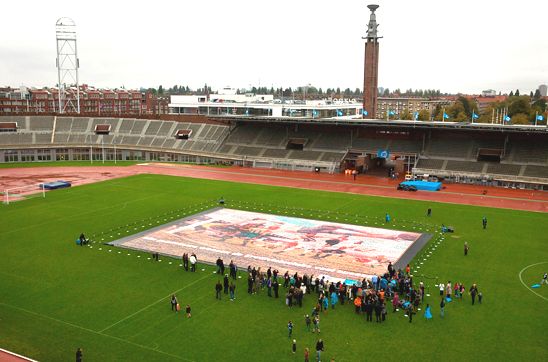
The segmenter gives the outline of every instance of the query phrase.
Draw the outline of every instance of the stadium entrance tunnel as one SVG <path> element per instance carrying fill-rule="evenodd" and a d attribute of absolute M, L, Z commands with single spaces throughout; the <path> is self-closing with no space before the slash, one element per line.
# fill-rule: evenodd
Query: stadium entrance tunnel
<path fill-rule="evenodd" d="M 396 178 L 405 176 L 405 170 L 410 170 L 413 168 L 416 156 L 412 156 L 396 154 L 392 154 L 387 150 L 380 150 L 375 153 L 371 152 L 349 151 L 343 161 L 343 170 L 357 170 L 359 173 L 383 177 L 392 177 Z"/>

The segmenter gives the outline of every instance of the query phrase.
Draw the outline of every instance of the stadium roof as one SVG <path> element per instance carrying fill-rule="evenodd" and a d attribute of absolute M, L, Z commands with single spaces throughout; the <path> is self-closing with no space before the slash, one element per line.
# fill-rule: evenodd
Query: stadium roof
<path fill-rule="evenodd" d="M 264 117 L 233 115 L 225 115 L 221 116 L 209 116 L 209 118 L 218 121 L 234 121 L 251 122 L 274 123 L 303 124 L 346 125 L 379 127 L 380 126 L 384 127 L 391 126 L 403 128 L 432 129 L 485 131 L 508 132 L 518 132 L 548 134 L 548 127 L 545 125 L 515 125 L 460 122 L 422 121 L 402 120 L 366 119 L 360 119 L 344 117 L 325 118 L 321 119 L 317 118 L 293 117 Z"/>

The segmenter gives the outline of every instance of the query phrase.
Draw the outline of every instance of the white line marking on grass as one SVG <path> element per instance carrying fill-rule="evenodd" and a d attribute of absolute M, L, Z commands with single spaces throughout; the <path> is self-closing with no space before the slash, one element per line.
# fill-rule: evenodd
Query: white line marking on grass
<path fill-rule="evenodd" d="M 525 267 L 519 272 L 519 278 L 522 284 L 530 291 L 536 295 L 547 301 L 548 301 L 548 298 L 545 297 L 539 294 L 533 290 L 528 286 L 525 284 L 522 278 L 522 273 L 527 269 L 534 266 L 544 264 L 548 264 L 548 262 L 540 262 L 538 263 L 532 264 Z"/>
<path fill-rule="evenodd" d="M 170 293 L 166 296 L 146 306 L 141 309 L 122 319 L 114 323 L 99 331 L 99 333 L 102 333 L 107 330 L 121 323 L 134 316 L 155 305 L 163 301 L 166 301 L 170 296 L 179 292 L 187 288 L 208 277 L 207 275 L 175 291 Z"/>
<path fill-rule="evenodd" d="M 84 327 L 68 322 L 52 317 L 23 308 L 11 305 L 6 303 L 0 302 L 0 306 L 1 305 L 33 315 L 69 326 L 75 328 L 86 331 L 90 333 L 113 339 L 147 350 L 169 356 L 173 358 L 190 362 L 194 362 L 194 361 L 156 349 L 149 347 L 120 338 L 115 336 L 106 334 Z"/>

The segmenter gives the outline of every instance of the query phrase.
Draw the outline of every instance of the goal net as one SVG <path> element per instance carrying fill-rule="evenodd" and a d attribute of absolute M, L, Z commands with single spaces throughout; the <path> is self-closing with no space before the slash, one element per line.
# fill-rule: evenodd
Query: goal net
<path fill-rule="evenodd" d="M 4 204 L 9 204 L 16 201 L 26 200 L 26 199 L 38 197 L 45 197 L 45 189 L 44 184 L 40 183 L 41 184 L 34 184 L 18 187 L 6 189 L 1 192 L 2 198 Z"/>

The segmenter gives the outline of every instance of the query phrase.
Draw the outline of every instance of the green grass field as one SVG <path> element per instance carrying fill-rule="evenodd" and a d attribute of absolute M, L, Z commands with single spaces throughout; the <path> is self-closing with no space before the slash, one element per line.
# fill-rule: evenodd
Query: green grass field
<path fill-rule="evenodd" d="M 77 347 L 83 347 L 85 361 L 242 361 L 302 361 L 304 347 L 314 348 L 317 335 L 305 331 L 303 314 L 310 313 L 315 297 L 306 296 L 304 308 L 287 308 L 282 299 L 267 298 L 266 293 L 251 296 L 247 294 L 244 278 L 237 285 L 235 302 L 215 300 L 214 285 L 217 280 L 208 266 L 196 273 L 184 272 L 177 261 L 165 258 L 159 263 L 146 259 L 149 255 L 96 244 L 91 248 L 75 246 L 74 240 L 80 233 L 113 239 L 195 212 L 222 195 L 231 203 L 265 204 L 276 213 L 304 209 L 315 218 L 330 219 L 359 214 L 359 223 L 368 224 L 380 220 L 387 210 L 394 217 L 395 225 L 411 225 L 409 220 L 436 225 L 452 225 L 457 233 L 446 237 L 416 273 L 414 281 L 432 285 L 437 277 L 442 281 L 462 282 L 468 287 L 475 281 L 484 295 L 484 304 L 472 306 L 468 295 L 447 305 L 445 318 L 440 320 L 438 292 L 434 287 L 426 301 L 431 304 L 434 318 L 427 322 L 419 313 L 411 325 L 401 312 L 389 314 L 385 324 L 365 323 L 365 317 L 356 315 L 350 305 L 339 306 L 321 317 L 321 338 L 326 342 L 322 360 L 351 361 L 380 360 L 519 360 L 544 361 L 548 359 L 548 287 L 544 286 L 532 293 L 520 282 L 520 271 L 533 264 L 540 263 L 524 270 L 521 276 L 526 285 L 537 284 L 548 267 L 548 226 L 546 214 L 334 193 L 163 176 L 141 175 L 51 192 L 47 196 L 0 206 L 0 347 L 43 361 L 72 360 Z M 169 296 L 175 291 L 182 305 L 191 304 L 193 311 L 191 320 L 170 311 Z M 298 351 L 296 355 L 291 354 L 286 325 L 289 319 L 294 320 Z M 465 258 L 462 251 L 464 240 L 471 246 L 469 255 Z M 489 217 L 488 230 L 481 229 L 482 215 Z M 425 210 L 432 206 L 433 216 L 426 219 Z"/>

